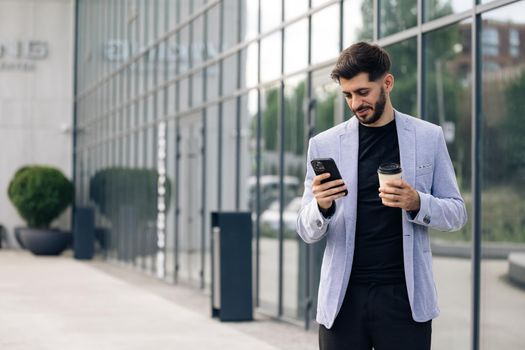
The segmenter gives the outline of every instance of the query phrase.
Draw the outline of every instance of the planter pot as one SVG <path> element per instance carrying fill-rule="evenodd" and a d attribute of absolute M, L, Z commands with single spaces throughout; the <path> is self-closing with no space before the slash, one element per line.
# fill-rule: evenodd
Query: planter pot
<path fill-rule="evenodd" d="M 20 237 L 24 247 L 36 255 L 59 255 L 67 248 L 71 241 L 71 233 L 52 229 L 42 229 L 22 228 L 18 231 L 20 232 Z"/>
<path fill-rule="evenodd" d="M 14 229 L 14 233 L 16 241 L 20 247 L 20 248 L 25 249 L 24 243 L 23 242 L 21 238 L 20 231 L 24 229 L 23 227 L 15 227 Z"/>

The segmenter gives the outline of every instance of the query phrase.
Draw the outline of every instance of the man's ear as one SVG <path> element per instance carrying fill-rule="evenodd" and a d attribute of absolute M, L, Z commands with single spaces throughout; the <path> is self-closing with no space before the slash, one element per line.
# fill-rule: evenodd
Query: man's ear
<path fill-rule="evenodd" d="M 392 74 L 388 73 L 385 76 L 383 83 L 386 92 L 391 92 L 394 86 L 394 77 Z"/>

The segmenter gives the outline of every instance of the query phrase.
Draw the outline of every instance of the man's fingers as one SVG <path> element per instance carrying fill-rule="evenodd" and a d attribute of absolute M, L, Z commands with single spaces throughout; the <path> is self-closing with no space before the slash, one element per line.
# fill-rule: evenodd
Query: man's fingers
<path fill-rule="evenodd" d="M 381 192 L 379 195 L 382 199 L 398 202 L 403 198 L 401 196 L 397 194 Z"/>
<path fill-rule="evenodd" d="M 314 193 L 316 198 L 324 198 L 333 194 L 346 190 L 346 186 L 344 185 L 340 185 L 342 186 L 338 186 L 322 190 L 320 186 L 314 189 L 313 192 Z"/>
<path fill-rule="evenodd" d="M 385 182 L 384 185 L 386 187 L 403 188 L 407 186 L 405 185 L 408 185 L 404 180 L 400 179 L 395 179 L 397 180 L 390 180 Z"/>
<path fill-rule="evenodd" d="M 344 184 L 343 180 L 334 180 L 329 182 L 317 185 L 312 187 L 312 190 L 314 194 L 317 193 L 322 192 L 334 187 L 344 185 Z"/>
<path fill-rule="evenodd" d="M 318 175 L 314 177 L 313 184 L 314 185 L 320 185 L 322 180 L 326 179 L 330 177 L 330 173 L 325 173 Z"/>
<path fill-rule="evenodd" d="M 337 199 L 341 198 L 345 196 L 344 193 L 337 193 L 337 194 L 329 196 L 329 197 L 322 198 L 323 201 L 333 201 Z"/>
<path fill-rule="evenodd" d="M 387 185 L 383 185 L 383 187 L 380 187 L 379 190 L 382 193 L 398 194 L 398 195 L 403 193 L 404 189 Z"/>
<path fill-rule="evenodd" d="M 401 202 L 387 200 L 385 199 L 382 200 L 383 205 L 390 207 L 401 207 Z"/>

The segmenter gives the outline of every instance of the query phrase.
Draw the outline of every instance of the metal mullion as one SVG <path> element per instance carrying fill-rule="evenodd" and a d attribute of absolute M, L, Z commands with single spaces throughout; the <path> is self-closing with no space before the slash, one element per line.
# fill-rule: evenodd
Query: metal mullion
<path fill-rule="evenodd" d="M 130 43 L 130 37 L 129 32 L 126 28 L 127 1 L 121 0 L 119 8 L 117 12 L 120 19 L 119 28 L 119 37 L 125 38 L 126 42 Z M 121 71 L 120 86 L 120 103 L 126 101 L 130 93 L 130 85 L 129 74 L 129 70 L 128 69 Z M 120 141 L 121 156 L 122 158 L 121 163 L 123 168 L 128 168 L 130 163 L 130 149 L 128 140 L 131 138 L 129 136 L 117 141 Z M 132 237 L 133 239 L 132 231 L 127 233 L 127 239 L 125 243 L 127 261 L 130 266 L 133 254 Z M 126 132 L 129 127 L 129 121 L 128 117 L 130 114 L 130 110 L 121 110 L 121 131 Z M 129 191 L 126 191 L 124 200 L 128 203 Z M 129 182 L 126 185 L 127 188 L 129 186 Z"/>
<path fill-rule="evenodd" d="M 416 65 L 417 74 L 416 93 L 416 98 L 417 104 L 416 108 L 418 115 L 417 117 L 422 118 L 423 116 L 423 98 L 423 88 L 424 84 L 425 74 L 423 70 L 423 41 L 422 24 L 423 22 L 424 0 L 417 0 L 417 26 L 418 30 L 417 39 L 417 44 L 416 48 L 417 52 Z"/>
<path fill-rule="evenodd" d="M 139 140 L 140 136 L 138 132 L 133 132 L 134 128 L 139 124 L 139 119 L 140 115 L 139 108 L 139 102 L 135 100 L 133 111 L 133 120 L 130 127 L 131 143 L 134 150 L 133 153 L 132 167 L 139 167 Z M 134 62 L 135 68 L 131 69 L 132 65 L 128 66 L 130 67 L 133 81 L 133 97 L 139 94 L 139 83 L 140 67 L 138 62 Z M 133 267 L 138 267 L 137 257 L 139 252 L 137 243 L 139 235 L 139 231 L 134 228 L 131 240 L 133 258 L 132 263 Z M 132 47 L 137 47 L 140 43 L 140 20 L 137 13 L 135 15 L 134 42 Z M 134 6 L 136 11 L 139 11 L 139 0 L 134 0 Z"/>
<path fill-rule="evenodd" d="M 379 46 L 383 46 L 383 47 L 398 43 L 417 36 L 419 33 L 419 28 L 416 26 L 398 33 L 393 34 L 382 38 L 377 40 L 376 42 Z"/>
<path fill-rule="evenodd" d="M 261 119 L 262 115 L 261 110 L 261 93 L 260 88 L 257 88 L 257 109 L 256 150 L 256 201 L 255 205 L 256 215 L 256 245 L 255 252 L 256 256 L 255 263 L 255 306 L 260 308 L 260 210 L 261 206 L 260 195 L 261 160 L 261 130 L 262 124 Z M 261 53 L 260 46 L 261 40 L 257 39 L 257 77 L 258 86 L 261 80 Z M 258 10 L 257 14 L 258 20 L 258 35 L 261 31 L 261 0 L 258 0 Z"/>
<path fill-rule="evenodd" d="M 180 153 L 180 127 L 179 118 L 175 118 L 175 195 L 175 230 L 174 234 L 175 238 L 174 249 L 174 282 L 178 284 L 179 270 L 179 258 L 180 260 L 179 251 L 179 237 L 180 207 L 180 193 L 179 195 L 180 184 L 179 177 L 180 173 L 179 168 L 181 156 Z M 178 80 L 175 84 L 175 115 L 178 115 L 180 103 L 179 99 L 180 84 Z M 180 24 L 181 3 L 177 0 L 175 9 L 176 21 L 176 28 L 183 28 Z M 181 38 L 180 30 L 177 30 L 175 36 L 176 47 L 180 47 L 180 36 Z M 175 74 L 178 75 L 180 68 L 180 60 L 177 58 L 175 65 Z"/>
<path fill-rule="evenodd" d="M 205 279 L 206 263 L 205 259 L 206 249 L 206 234 L 207 228 L 205 224 L 206 220 L 205 216 L 207 211 L 206 200 L 206 177 L 204 176 L 207 172 L 207 109 L 203 108 L 201 111 L 202 119 L 202 171 L 203 175 L 201 178 L 201 186 L 202 190 L 201 195 L 201 206 L 202 220 L 203 224 L 201 226 L 201 254 L 200 289 L 205 290 Z M 207 101 L 207 68 L 203 68 L 202 87 L 202 100 L 203 102 Z M 208 43 L 208 12 L 203 13 L 203 25 L 201 29 L 203 30 L 203 39 L 204 43 Z M 208 46 L 204 45 L 203 53 L 204 57 L 205 61 L 208 56 Z"/>
<path fill-rule="evenodd" d="M 304 328 L 309 331 L 312 314 L 312 295 L 311 281 L 313 280 L 312 263 L 312 246 L 303 242 L 301 242 L 305 250 L 305 283 L 303 287 L 305 290 L 305 308 L 304 306 L 305 311 Z M 313 137 L 314 132 L 312 111 L 311 107 L 313 102 L 313 97 L 312 88 L 313 80 L 312 73 L 310 69 L 307 73 L 307 109 L 305 116 L 307 119 L 305 124 L 308 129 L 306 144 L 308 144 L 309 138 Z M 308 66 L 310 66 L 312 61 L 312 17 L 308 16 L 308 40 L 307 57 Z M 309 0 L 309 7 L 311 7 L 312 0 Z"/>
<path fill-rule="evenodd" d="M 144 13 L 143 40 L 143 45 L 148 45 L 149 23 L 149 11 L 148 0 L 143 0 L 143 7 L 142 12 Z M 144 53 L 142 59 L 144 63 L 143 82 L 143 86 L 144 92 L 148 90 L 149 81 L 148 62 L 147 58 L 150 53 L 148 46 L 143 49 Z M 140 167 L 147 167 L 148 163 L 148 143 L 149 137 L 147 129 L 142 129 L 143 139 L 143 146 L 141 151 L 143 155 L 143 163 Z M 145 126 L 148 122 L 148 103 L 147 99 L 144 99 L 142 109 L 143 116 L 142 117 L 142 122 Z M 143 271 L 147 271 L 146 260 L 147 262 L 146 253 L 146 245 L 142 244 L 142 262 L 141 267 Z M 146 232 L 140 232 L 141 238 L 141 242 L 144 243 Z"/>
<path fill-rule="evenodd" d="M 217 210 L 221 212 L 222 204 L 222 161 L 223 121 L 223 104 L 221 101 L 218 105 L 218 169 L 217 167 L 218 175 L 218 194 L 217 199 L 218 203 Z M 224 48 L 224 9 L 225 7 L 223 1 L 220 5 L 219 16 L 219 49 L 221 53 Z M 224 73 L 224 60 L 220 60 L 218 66 L 219 70 L 218 89 L 218 94 L 221 98 L 223 95 L 223 84 L 222 84 Z"/>
<path fill-rule="evenodd" d="M 168 179 L 168 159 L 169 151 L 168 147 L 169 143 L 170 131 L 169 123 L 165 122 L 165 146 L 164 148 L 166 157 L 165 159 L 166 179 Z M 166 279 L 167 274 L 166 272 L 168 267 L 167 263 L 168 251 L 168 247 L 167 240 L 168 242 L 167 219 L 168 216 L 166 212 L 165 227 L 166 227 L 165 234 L 165 242 L 163 250 L 164 258 L 163 266 L 164 272 L 164 278 Z M 164 3 L 164 32 L 166 33 L 169 29 L 170 1 L 166 0 Z M 165 38 L 165 44 L 164 53 L 167 57 L 164 57 L 164 68 L 163 81 L 166 81 L 168 78 L 169 66 L 169 62 L 167 53 L 168 49 L 168 38 Z M 168 113 L 168 101 L 169 91 L 168 87 L 164 87 L 163 92 L 163 117 Z M 171 201 L 171 198 L 168 198 L 164 201 L 168 202 Z M 170 192 L 170 196 L 171 196 L 173 192 Z M 166 180 L 167 182 L 170 180 Z"/>
<path fill-rule="evenodd" d="M 472 50 L 472 68 L 473 78 L 472 101 L 472 127 L 471 174 L 472 187 L 473 191 L 472 196 L 473 205 L 472 216 L 473 220 L 472 227 L 472 307 L 471 350 L 478 350 L 480 347 L 480 308 L 481 260 L 481 240 L 482 242 L 481 219 L 482 210 L 481 203 L 482 199 L 481 184 L 482 177 L 481 176 L 482 153 L 481 130 L 482 116 L 481 112 L 482 84 L 481 70 L 482 66 L 481 34 L 482 26 L 481 15 L 476 13 L 474 8 L 472 15 L 474 19 L 471 30 Z"/>
<path fill-rule="evenodd" d="M 82 57 L 79 52 L 81 46 L 80 41 L 80 29 L 81 25 L 80 18 L 81 18 L 80 14 L 81 0 L 79 0 L 73 3 L 74 9 L 74 16 L 75 20 L 74 25 L 74 36 L 75 40 L 74 44 L 75 46 L 73 66 L 73 96 L 75 96 L 78 90 L 79 80 L 80 80 L 78 75 L 79 57 Z M 79 180 L 77 174 L 77 164 L 78 156 L 77 152 L 78 138 L 78 132 L 77 128 L 80 111 L 78 103 L 73 103 L 73 110 L 72 133 L 72 162 L 71 166 L 72 174 L 72 181 L 74 185 L 75 195 L 79 186 L 78 182 Z M 72 206 L 70 219 L 72 224 L 73 229 L 76 223 L 76 210 L 78 202 L 78 198 L 75 199 Z"/>
<path fill-rule="evenodd" d="M 377 43 L 380 37 L 380 0 L 373 0 L 373 41 Z"/>
<path fill-rule="evenodd" d="M 279 185 L 280 189 L 279 194 L 279 229 L 278 236 L 279 240 L 278 249 L 278 305 L 277 316 L 282 318 L 283 312 L 283 277 L 284 243 L 283 220 L 284 194 L 283 190 L 284 186 L 284 152 L 285 124 L 284 120 L 285 116 L 284 106 L 285 102 L 284 91 L 284 80 L 281 80 L 280 85 L 280 108 L 278 108 L 279 114 L 278 119 L 280 123 L 278 128 L 279 132 Z M 285 30 L 283 26 L 281 30 L 281 75 L 284 75 L 284 58 Z M 281 0 L 281 22 L 284 22 L 284 0 Z"/>
<path fill-rule="evenodd" d="M 151 146 L 154 148 L 151 151 L 153 156 L 152 163 L 152 168 L 156 170 L 158 180 L 158 168 L 159 160 L 158 156 L 159 148 L 159 138 L 158 133 L 159 123 L 157 119 L 158 115 L 158 101 L 160 89 L 155 89 L 153 95 L 152 103 L 153 103 L 152 117 L 153 127 L 151 128 L 152 138 Z M 153 39 L 155 43 L 151 49 L 154 53 L 153 68 L 153 79 L 152 83 L 154 88 L 157 86 L 158 80 L 159 54 L 160 42 L 156 40 L 158 35 L 159 30 L 158 26 L 159 18 L 158 14 L 159 10 L 159 0 L 155 0 L 153 3 Z M 158 217 L 158 190 L 156 187 L 154 199 L 156 197 L 155 204 L 156 219 L 155 228 L 155 234 L 151 243 L 155 248 L 155 253 L 152 257 L 152 271 L 158 278 L 163 279 L 159 275 L 159 271 L 157 265 L 159 258 L 160 260 L 159 251 L 162 253 L 162 249 L 159 245 L 160 238 L 159 237 L 159 232 L 157 227 Z M 164 273 L 164 269 L 160 272 Z"/>
<path fill-rule="evenodd" d="M 236 158 L 235 179 L 236 177 L 235 186 L 235 207 L 238 212 L 240 209 L 240 188 L 241 180 L 240 175 L 241 159 L 241 137 L 242 139 L 241 130 L 241 94 L 236 99 Z M 238 50 L 236 56 L 237 61 L 236 70 L 236 76 L 237 78 L 236 85 L 237 91 L 241 89 L 242 80 L 241 71 L 242 50 Z M 236 40 L 238 44 L 242 41 L 241 29 L 242 24 L 240 19 L 242 8 L 242 1 L 237 0 L 237 36 Z"/>

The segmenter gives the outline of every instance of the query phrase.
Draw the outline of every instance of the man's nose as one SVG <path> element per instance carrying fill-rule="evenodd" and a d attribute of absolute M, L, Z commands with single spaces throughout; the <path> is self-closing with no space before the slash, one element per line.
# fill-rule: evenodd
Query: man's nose
<path fill-rule="evenodd" d="M 352 109 L 355 110 L 360 107 L 362 102 L 360 98 L 354 97 L 352 100 Z"/>

